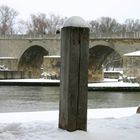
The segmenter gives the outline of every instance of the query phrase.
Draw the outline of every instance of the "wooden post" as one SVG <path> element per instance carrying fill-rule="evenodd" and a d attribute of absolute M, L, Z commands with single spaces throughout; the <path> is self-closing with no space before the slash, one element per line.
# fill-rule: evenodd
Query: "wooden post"
<path fill-rule="evenodd" d="M 86 23 L 82 18 L 78 17 L 71 17 L 65 22 L 64 26 L 61 31 L 61 78 L 60 91 L 61 91 L 60 95 L 59 116 L 59 128 L 61 128 L 69 131 L 82 130 L 86 131 L 87 127 L 87 105 L 88 83 L 88 56 L 89 50 L 88 52 L 89 40 L 89 29 Z"/>

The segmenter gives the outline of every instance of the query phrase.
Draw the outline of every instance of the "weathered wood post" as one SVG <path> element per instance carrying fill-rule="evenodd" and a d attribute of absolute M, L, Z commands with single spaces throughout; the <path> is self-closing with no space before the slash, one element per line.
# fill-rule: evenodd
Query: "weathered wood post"
<path fill-rule="evenodd" d="M 61 94 L 60 92 L 59 119 L 59 128 L 61 128 L 69 131 L 82 130 L 86 131 L 87 127 L 87 108 L 88 80 L 88 57 L 89 35 L 89 30 L 88 26 L 84 20 L 82 18 L 78 17 L 71 17 L 65 22 L 64 26 L 61 31 L 61 83 L 60 88 Z"/>

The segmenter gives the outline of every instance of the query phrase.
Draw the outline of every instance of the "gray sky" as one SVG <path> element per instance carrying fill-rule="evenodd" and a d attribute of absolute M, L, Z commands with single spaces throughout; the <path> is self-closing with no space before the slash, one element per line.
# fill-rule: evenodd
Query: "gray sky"
<path fill-rule="evenodd" d="M 107 17 L 115 18 L 116 20 L 120 22 L 124 22 L 126 18 L 136 19 L 140 19 L 140 0 L 0 0 L 0 5 L 8 5 L 8 6 L 13 8 L 19 12 L 19 17 L 22 19 L 28 19 L 30 14 L 43 13 L 47 14 L 49 13 L 53 13 L 57 15 L 59 15 L 63 17 L 78 16 L 80 16 L 86 20 L 97 19 L 104 16 Z"/>

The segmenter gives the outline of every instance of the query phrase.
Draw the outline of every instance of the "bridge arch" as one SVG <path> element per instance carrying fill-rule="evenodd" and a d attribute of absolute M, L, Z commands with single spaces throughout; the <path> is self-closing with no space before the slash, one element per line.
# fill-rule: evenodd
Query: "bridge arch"
<path fill-rule="evenodd" d="M 41 72 L 41 67 L 43 63 L 43 56 L 45 56 L 49 54 L 49 52 L 45 49 L 43 47 L 36 45 L 34 45 L 30 47 L 26 50 L 25 51 L 21 56 L 19 60 L 18 67 L 18 69 L 27 72 L 25 71 L 30 71 L 32 73 L 32 77 L 37 78 L 40 76 Z"/>
<path fill-rule="evenodd" d="M 97 46 L 105 46 L 115 49 L 114 46 L 114 44 L 110 42 L 102 40 L 99 40 L 95 41 L 91 40 L 90 43 L 89 49 L 90 48 Z"/>
<path fill-rule="evenodd" d="M 116 51 L 112 43 L 111 43 L 104 41 L 98 41 L 96 43 L 96 41 L 91 44 L 95 46 L 90 46 L 89 49 L 89 81 L 98 81 L 103 80 L 104 76 L 103 78 L 103 72 L 104 64 L 106 67 L 108 63 L 109 64 L 110 63 L 106 61 L 109 61 L 111 62 L 110 58 L 111 60 L 114 56 L 116 59 L 116 60 L 114 59 L 112 62 L 118 65 L 121 65 L 120 62 L 121 55 Z M 119 62 L 115 61 L 117 60 L 117 58 Z"/>

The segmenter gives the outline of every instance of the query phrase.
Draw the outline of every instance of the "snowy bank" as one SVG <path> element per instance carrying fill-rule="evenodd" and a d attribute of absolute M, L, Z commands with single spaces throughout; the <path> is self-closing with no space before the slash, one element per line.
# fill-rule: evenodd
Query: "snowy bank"
<path fill-rule="evenodd" d="M 80 131 L 70 132 L 65 131 L 58 128 L 58 111 L 36 112 L 32 112 L 12 113 L 1 113 L 0 116 L 0 140 L 78 140 L 76 139 L 85 140 L 138 140 L 140 136 L 140 116 L 139 114 L 135 114 L 137 107 L 131 107 L 133 108 L 100 109 L 96 109 L 88 110 L 88 127 L 87 132 Z"/>
<path fill-rule="evenodd" d="M 16 123 L 23 122 L 40 121 L 55 121 L 59 118 L 58 117 L 59 112 L 57 111 L 41 111 L 39 112 L 25 112 L 9 113 L 0 113 L 0 123 L 12 123 L 12 122 Z M 103 118 L 112 118 L 110 117 L 117 118 L 124 117 L 134 115 L 136 111 L 137 108 L 135 107 L 132 107 L 128 108 L 111 108 L 107 109 L 103 108 L 99 109 L 88 109 L 88 119 Z"/>
<path fill-rule="evenodd" d="M 137 83 L 133 83 L 119 82 L 104 82 L 102 83 L 90 83 L 89 82 L 88 87 L 139 87 L 139 84 Z"/>
<path fill-rule="evenodd" d="M 108 89 L 115 90 L 125 90 L 123 91 L 127 90 L 128 92 L 129 88 L 131 90 L 136 90 L 140 91 L 140 85 L 138 83 L 134 83 L 120 82 L 116 81 L 116 79 L 106 79 L 102 82 L 98 83 L 88 83 L 88 89 L 91 90 L 101 90 L 99 89 L 104 90 Z M 60 86 L 60 80 L 44 79 L 9 79 L 5 80 L 0 80 L 0 85 L 11 85 L 28 86 Z"/>

